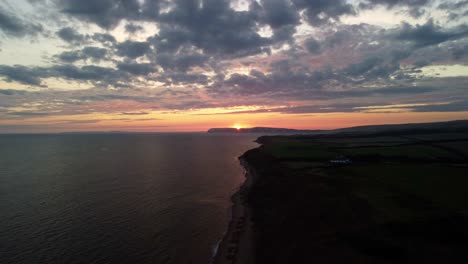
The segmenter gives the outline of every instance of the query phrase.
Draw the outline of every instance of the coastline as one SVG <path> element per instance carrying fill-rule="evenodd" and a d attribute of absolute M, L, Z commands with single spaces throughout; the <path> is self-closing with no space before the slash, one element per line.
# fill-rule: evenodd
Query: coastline
<path fill-rule="evenodd" d="M 231 197 L 232 204 L 231 209 L 231 215 L 227 230 L 218 246 L 215 254 L 212 260 L 212 264 L 236 264 L 234 263 L 250 264 L 254 263 L 254 256 L 253 225 L 251 219 L 251 209 L 244 199 L 251 187 L 255 177 L 250 167 L 245 160 L 240 156 L 239 160 L 245 171 L 244 175 L 246 178 L 242 185 L 240 186 L 238 191 L 234 193 Z"/>

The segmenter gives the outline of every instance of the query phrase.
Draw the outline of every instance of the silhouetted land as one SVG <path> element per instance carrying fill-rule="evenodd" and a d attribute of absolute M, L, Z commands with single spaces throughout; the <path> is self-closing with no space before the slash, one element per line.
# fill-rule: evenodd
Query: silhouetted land
<path fill-rule="evenodd" d="M 321 130 L 302 130 L 283 128 L 260 127 L 254 127 L 252 128 L 242 128 L 238 129 L 234 128 L 212 128 L 207 131 L 209 133 L 251 133 L 272 134 L 305 134 L 321 132 Z"/>
<path fill-rule="evenodd" d="M 468 121 L 450 123 L 403 127 L 387 127 L 375 130 L 369 128 L 332 134 L 308 136 L 268 136 L 257 139 L 262 146 L 244 153 L 241 159 L 253 178 L 250 188 L 244 188 L 241 192 L 245 202 L 252 212 L 256 263 L 468 263 L 468 196 L 466 190 L 468 183 Z M 351 163 L 340 165 L 329 161 L 349 159 Z"/>

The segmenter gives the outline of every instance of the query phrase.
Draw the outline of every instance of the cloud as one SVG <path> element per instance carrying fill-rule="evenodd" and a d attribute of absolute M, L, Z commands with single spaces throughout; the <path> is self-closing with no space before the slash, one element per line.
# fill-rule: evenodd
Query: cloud
<path fill-rule="evenodd" d="M 315 38 L 311 37 L 305 41 L 305 48 L 312 54 L 319 54 L 321 51 L 321 45 Z"/>
<path fill-rule="evenodd" d="M 208 78 L 205 74 L 197 73 L 172 72 L 168 72 L 170 73 L 165 73 L 160 75 L 155 79 L 157 80 L 166 84 L 166 85 L 195 84 L 207 84 L 209 79 Z"/>
<path fill-rule="evenodd" d="M 453 28 L 448 29 L 444 29 L 440 26 L 434 23 L 435 22 L 431 19 L 424 23 L 426 24 L 413 26 L 407 23 L 403 23 L 397 31 L 392 34 L 393 38 L 400 41 L 404 41 L 409 42 L 418 47 L 423 47 L 437 44 L 452 40 L 463 38 L 468 36 L 468 28 L 466 25 L 460 26 Z"/>
<path fill-rule="evenodd" d="M 339 21 L 341 16 L 346 15 L 355 15 L 356 12 L 353 6 L 344 0 L 330 0 L 326 1 L 320 0 L 293 0 L 294 4 L 300 9 L 304 9 L 304 13 L 305 17 L 310 24 L 314 26 L 317 26 L 336 21 Z"/>
<path fill-rule="evenodd" d="M 8 112 L 9 115 L 20 116 L 46 116 L 50 114 L 46 112 L 40 112 L 24 111 L 20 111 L 16 112 Z"/>
<path fill-rule="evenodd" d="M 120 79 L 125 77 L 118 73 L 115 69 L 92 65 L 88 65 L 80 67 L 69 64 L 64 64 L 62 65 L 54 65 L 50 67 L 28 67 L 20 65 L 9 66 L 5 65 L 0 65 L 0 76 L 4 76 L 8 82 L 14 81 L 29 85 L 42 86 L 42 78 L 47 78 L 52 77 L 71 80 L 99 82 L 105 84 L 114 84 Z"/>
<path fill-rule="evenodd" d="M 87 40 L 87 36 L 83 35 L 79 33 L 74 29 L 70 27 L 65 27 L 56 32 L 56 35 L 61 39 L 66 42 L 73 44 L 79 45 L 85 43 Z"/>
<path fill-rule="evenodd" d="M 365 2 L 360 5 L 368 5 L 372 6 L 379 5 L 385 5 L 389 7 L 402 6 L 422 6 L 430 3 L 433 0 L 366 0 Z"/>
<path fill-rule="evenodd" d="M 157 14 L 159 8 L 158 1 L 148 0 L 143 2 L 143 6 L 139 0 L 129 0 L 125 1 L 117 0 L 104 0 L 100 1 L 88 0 L 56 0 L 56 4 L 63 13 L 91 22 L 95 23 L 101 27 L 109 29 L 115 27 L 123 18 L 135 19 L 143 15 L 138 11 L 145 10 L 141 13 L 147 14 L 152 13 Z"/>
<path fill-rule="evenodd" d="M 468 53 L 468 44 L 465 44 L 465 45 L 458 47 L 457 47 L 452 51 L 453 57 L 455 60 L 459 60 L 463 58 L 467 57 Z"/>
<path fill-rule="evenodd" d="M 67 63 L 71 63 L 75 62 L 79 60 L 91 60 L 94 62 L 98 62 L 106 58 L 106 56 L 108 52 L 106 48 L 93 47 L 89 46 L 91 47 L 86 47 L 81 50 L 70 51 L 66 51 L 56 55 L 57 58 L 62 61 Z"/>
<path fill-rule="evenodd" d="M 169 12 L 161 14 L 158 19 L 160 23 L 160 33 L 152 39 L 157 51 L 174 52 L 183 47 L 194 47 L 203 50 L 204 54 L 211 55 L 218 55 L 222 57 L 236 57 L 257 54 L 263 52 L 263 48 L 271 44 L 272 39 L 267 37 L 262 37 L 258 32 L 258 20 L 259 16 L 258 11 L 259 7 L 257 3 L 252 2 L 249 11 L 236 11 L 230 7 L 229 1 L 223 0 L 205 0 L 202 6 L 193 1 L 177 1 Z"/>
<path fill-rule="evenodd" d="M 127 33 L 134 34 L 140 31 L 142 31 L 145 29 L 142 26 L 131 23 L 127 23 L 125 26 L 125 30 Z"/>
<path fill-rule="evenodd" d="M 107 94 L 85 95 L 82 96 L 72 97 L 72 99 L 80 101 L 87 101 L 98 102 L 112 100 L 126 100 L 144 103 L 147 103 L 154 102 L 157 98 L 145 96 L 136 96 L 126 95 L 116 94 L 112 94 Z"/>
<path fill-rule="evenodd" d="M 12 66 L 4 65 L 0 65 L 0 76 L 4 76 L 8 82 L 16 81 L 17 82 L 28 85 L 41 86 L 41 76 L 45 73 L 41 69 L 35 68 L 30 68 L 25 66 L 19 65 Z"/>
<path fill-rule="evenodd" d="M 239 95 L 243 96 L 254 95 L 267 95 L 271 97 L 283 95 L 293 96 L 297 95 L 299 97 L 307 92 L 311 94 L 318 93 L 322 87 L 321 78 L 327 79 L 333 77 L 335 73 L 322 71 L 310 71 L 306 69 L 294 69 L 288 61 L 284 61 L 273 66 L 273 71 L 267 74 L 257 70 L 253 70 L 248 74 L 233 74 L 227 78 L 222 78 L 209 87 L 209 92 L 218 95 Z"/>
<path fill-rule="evenodd" d="M 449 10 L 457 10 L 462 9 L 466 7 L 468 7 L 468 0 L 461 0 L 463 1 L 452 2 L 446 1 L 448 2 L 444 2 L 440 4 L 439 4 L 438 8 L 440 9 Z"/>
<path fill-rule="evenodd" d="M 97 82 L 106 85 L 111 84 L 115 85 L 123 76 L 120 76 L 117 71 L 111 68 L 104 67 L 92 65 L 88 65 L 79 67 L 73 65 L 67 64 L 65 65 L 57 65 L 47 69 L 48 75 L 50 77 L 56 77 L 71 80 Z"/>
<path fill-rule="evenodd" d="M 284 26 L 291 25 L 295 25 L 299 24 L 300 17 L 297 10 L 295 6 L 291 4 L 288 0 L 262 0 L 261 3 L 265 13 L 264 15 L 264 19 L 267 24 L 271 26 L 274 30 Z"/>
<path fill-rule="evenodd" d="M 142 56 L 151 50 L 149 43 L 145 42 L 140 42 L 127 40 L 127 41 L 120 43 L 116 45 L 117 50 L 116 54 L 120 55 L 118 56 L 126 57 L 134 59 Z"/>
<path fill-rule="evenodd" d="M 372 9 L 378 6 L 385 6 L 389 9 L 393 9 L 399 7 L 405 7 L 409 8 L 408 14 L 415 18 L 421 17 L 425 12 L 424 8 L 433 2 L 433 0 L 365 0 L 359 4 L 359 7 L 363 9 Z"/>
<path fill-rule="evenodd" d="M 122 71 L 130 73 L 134 75 L 147 75 L 151 73 L 156 71 L 156 70 L 154 65 L 150 63 L 119 63 L 117 66 L 118 69 Z"/>
<path fill-rule="evenodd" d="M 24 92 L 11 89 L 0 89 L 0 103 L 6 109 L 33 109 L 38 113 L 52 113 L 83 114 L 100 111 L 112 114 L 127 113 L 137 115 L 154 106 L 160 111 L 179 110 L 246 105 L 266 105 L 264 109 L 251 111 L 295 113 L 357 111 L 354 107 L 412 102 L 416 100 L 455 102 L 446 105 L 412 106 L 411 111 L 451 110 L 464 109 L 456 100 L 466 102 L 461 86 L 466 86 L 466 79 L 443 78 L 434 74 L 430 75 L 420 67 L 440 64 L 449 65 L 467 63 L 468 28 L 462 20 L 445 23 L 444 13 L 462 16 L 467 1 L 440 3 L 427 0 L 359 0 L 251 0 L 243 1 L 249 6 L 236 6 L 233 1 L 223 0 L 101 0 L 49 0 L 35 2 L 34 8 L 48 9 L 50 18 L 39 21 L 52 33 L 53 41 L 39 39 L 42 44 L 33 47 L 41 57 L 40 64 L 14 65 L 6 59 L 0 67 L 0 77 L 13 89 L 17 84 L 45 88 L 46 83 L 62 89 L 39 89 L 33 92 Z M 376 7 L 384 7 L 398 18 L 409 13 L 416 16 L 437 14 L 437 19 L 417 24 L 414 19 L 391 27 L 366 24 L 348 24 L 347 16 L 360 16 L 359 11 L 368 10 L 356 20 L 364 19 Z M 0 9 L 0 30 L 7 36 L 5 25 L 15 31 L 24 32 L 39 19 L 35 16 L 27 17 Z M 93 87 L 87 90 L 69 89 L 67 83 L 84 83 Z M 14 49 L 2 43 L 2 56 L 8 58 Z M 39 106 L 35 108 L 19 108 L 28 103 Z M 42 49 L 56 44 L 60 41 L 57 48 Z M 433 9 L 438 4 L 442 11 Z M 19 36 L 34 34 L 30 32 Z"/>
<path fill-rule="evenodd" d="M 4 95 L 8 96 L 15 95 L 22 95 L 26 93 L 25 91 L 12 89 L 0 89 L 0 95 Z"/>
<path fill-rule="evenodd" d="M 183 52 L 175 54 L 162 53 L 157 56 L 156 61 L 163 69 L 168 70 L 175 70 L 185 72 L 191 68 L 195 66 L 203 67 L 206 62 L 208 61 L 209 57 L 203 54 L 198 53 L 194 52 Z"/>
<path fill-rule="evenodd" d="M 0 6 L 0 31 L 4 34 L 8 36 L 15 37 L 37 36 L 38 34 L 43 32 L 45 30 L 41 24 L 35 24 L 21 19 L 6 10 Z"/>
<path fill-rule="evenodd" d="M 431 104 L 419 106 L 413 108 L 413 111 L 418 112 L 453 112 L 464 111 L 468 111 L 468 100 L 464 101 L 457 101 L 444 104 Z"/>
<path fill-rule="evenodd" d="M 93 40 L 101 43 L 105 45 L 112 45 L 116 43 L 117 42 L 114 36 L 111 35 L 106 33 L 95 33 L 92 37 Z"/>
<path fill-rule="evenodd" d="M 147 115 L 150 113 L 146 112 L 142 112 L 142 111 L 140 112 L 122 112 L 121 115 Z"/>

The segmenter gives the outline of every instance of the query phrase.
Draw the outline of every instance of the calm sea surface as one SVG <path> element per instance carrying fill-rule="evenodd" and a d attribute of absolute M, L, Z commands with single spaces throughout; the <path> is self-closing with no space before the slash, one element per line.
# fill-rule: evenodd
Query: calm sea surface
<path fill-rule="evenodd" d="M 165 134 L 64 134 L 60 135 L 0 135 L 0 263 L 130 263 L 134 264 L 155 263 L 209 263 L 215 245 L 227 227 L 230 202 L 229 197 L 245 179 L 237 157 L 247 150 L 256 146 L 253 142 L 255 135 Z"/>

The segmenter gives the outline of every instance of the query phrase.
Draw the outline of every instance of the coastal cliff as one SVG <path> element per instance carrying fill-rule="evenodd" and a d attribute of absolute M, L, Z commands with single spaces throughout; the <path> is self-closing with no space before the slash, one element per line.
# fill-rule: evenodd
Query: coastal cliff
<path fill-rule="evenodd" d="M 400 133 L 394 136 L 377 134 L 330 135 L 312 136 L 271 136 L 259 138 L 260 147 L 248 151 L 239 158 L 246 171 L 246 180 L 243 186 L 233 197 L 233 217 L 217 256 L 217 263 L 393 263 L 442 263 L 464 263 L 468 258 L 468 199 L 462 186 L 466 186 L 468 180 L 464 175 L 468 175 L 467 130 L 448 134 L 443 131 L 419 134 L 420 131 Z M 349 163 L 336 165 L 332 161 L 344 156 Z"/>

